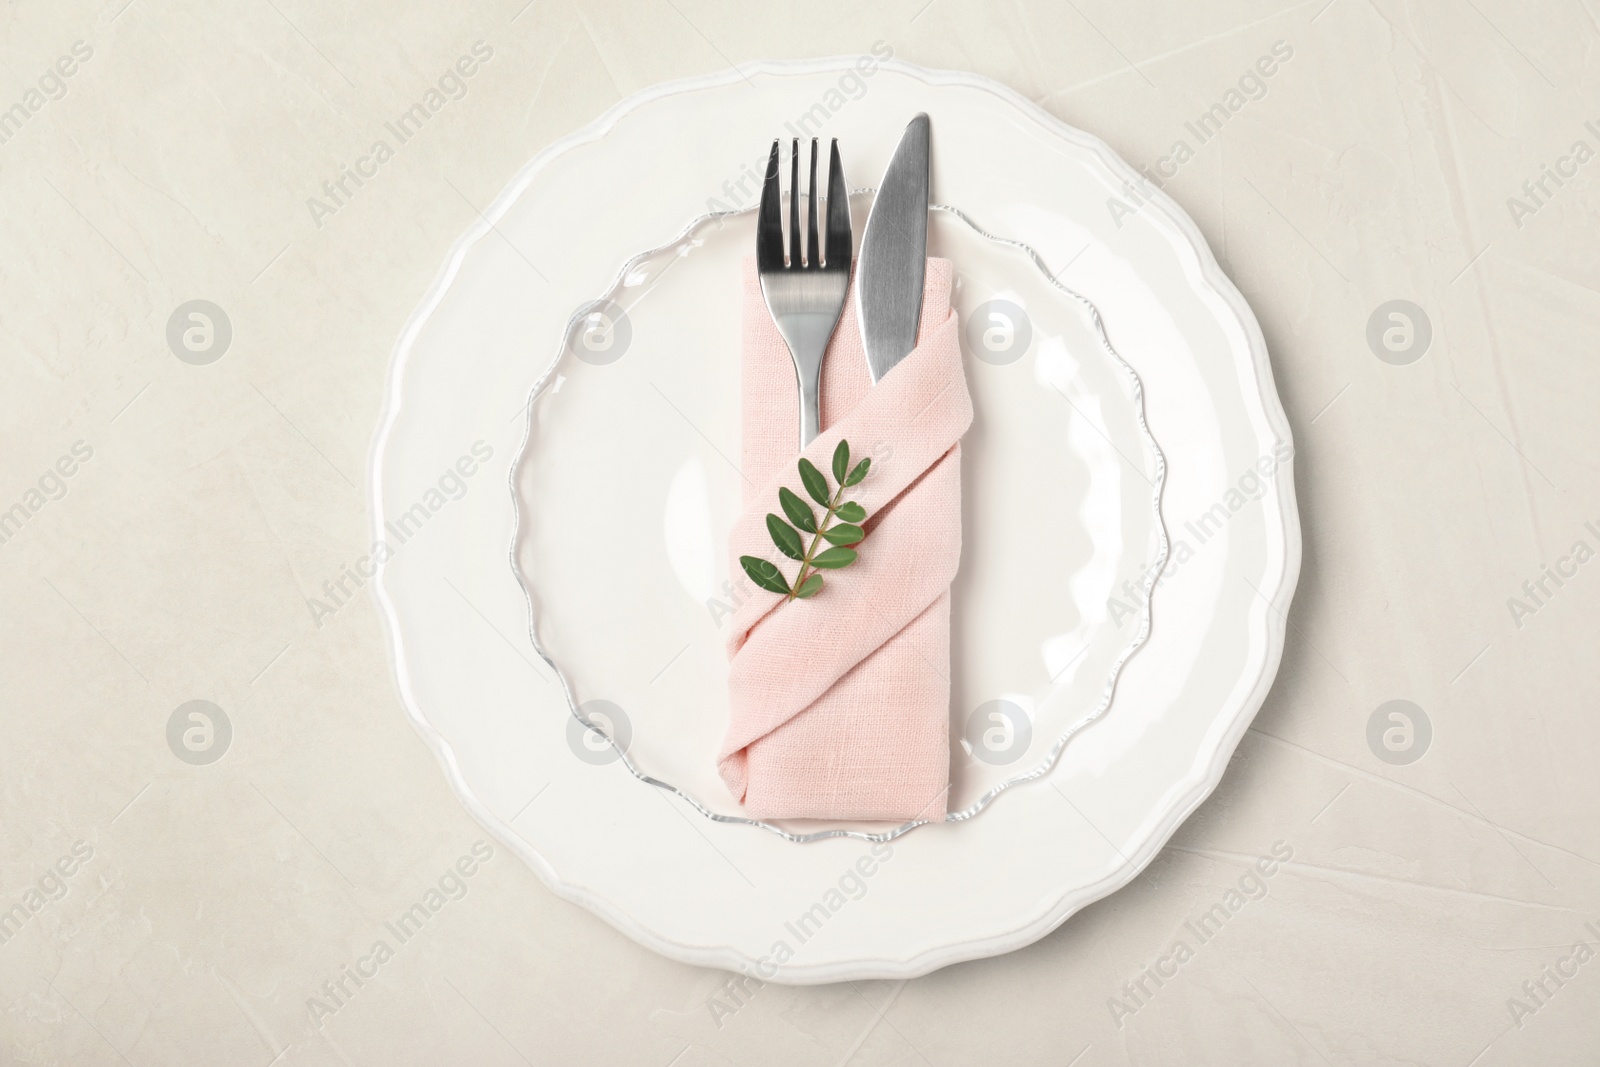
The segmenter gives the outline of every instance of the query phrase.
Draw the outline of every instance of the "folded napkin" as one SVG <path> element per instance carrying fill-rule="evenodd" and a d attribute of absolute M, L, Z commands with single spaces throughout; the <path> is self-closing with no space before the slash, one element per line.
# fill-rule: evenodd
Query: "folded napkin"
<path fill-rule="evenodd" d="M 949 768 L 949 588 L 960 558 L 960 438 L 973 418 L 959 349 L 957 316 L 950 306 L 952 267 L 948 260 L 929 259 L 918 347 L 872 386 L 855 313 L 854 286 L 825 358 L 821 390 L 822 432 L 802 453 L 825 472 L 838 440 L 848 440 L 853 462 L 872 457 L 869 476 L 848 494 L 869 512 L 858 560 L 845 569 L 824 571 L 825 587 L 812 599 L 789 601 L 749 584 L 736 560 L 746 554 L 774 560 L 792 582 L 799 565 L 775 552 L 764 517 L 777 512 L 780 485 L 805 495 L 796 467 L 799 417 L 796 378 L 791 358 L 765 307 L 752 259 L 744 269 L 742 402 L 744 511 L 730 536 L 731 572 L 752 589 L 731 618 L 728 730 L 717 762 L 725 782 L 752 817 L 887 820 L 941 817 L 945 810 Z"/>

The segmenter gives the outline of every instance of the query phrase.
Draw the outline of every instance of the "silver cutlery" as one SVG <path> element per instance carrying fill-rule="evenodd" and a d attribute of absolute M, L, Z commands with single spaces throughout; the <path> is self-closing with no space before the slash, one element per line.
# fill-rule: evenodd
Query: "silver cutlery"
<path fill-rule="evenodd" d="M 831 144 L 827 193 L 826 244 L 819 244 L 817 168 L 818 140 L 811 139 L 810 178 L 805 246 L 802 250 L 800 224 L 799 139 L 792 141 L 788 256 L 784 250 L 779 179 L 780 141 L 773 142 L 761 195 L 757 221 L 757 272 L 767 308 L 789 349 L 796 370 L 800 401 L 800 446 L 803 450 L 820 432 L 820 376 L 825 350 L 841 315 L 848 290 L 853 252 L 849 202 L 836 139 Z"/>
<path fill-rule="evenodd" d="M 918 113 L 907 126 L 885 172 L 864 231 L 857 291 L 857 310 L 871 378 L 875 384 L 916 346 L 924 287 L 929 193 L 929 117 Z"/>

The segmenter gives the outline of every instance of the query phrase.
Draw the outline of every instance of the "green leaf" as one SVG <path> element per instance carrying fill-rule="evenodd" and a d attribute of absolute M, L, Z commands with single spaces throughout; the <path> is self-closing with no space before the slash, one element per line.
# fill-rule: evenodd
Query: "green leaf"
<path fill-rule="evenodd" d="M 856 561 L 858 553 L 853 549 L 842 547 L 834 547 L 826 550 L 812 559 L 812 566 L 821 569 L 839 569 L 847 566 Z"/>
<path fill-rule="evenodd" d="M 790 521 L 798 528 L 808 533 L 815 533 L 817 528 L 814 514 L 809 506 L 788 488 L 784 487 L 779 489 L 780 505 Z"/>
<path fill-rule="evenodd" d="M 804 552 L 803 542 L 799 534 L 794 528 L 774 514 L 768 513 L 766 520 L 767 528 L 778 549 L 791 559 L 802 560 Z"/>
<path fill-rule="evenodd" d="M 798 467 L 800 475 L 808 494 L 820 505 L 827 506 L 829 502 L 829 496 L 827 482 L 824 476 L 808 459 L 801 457 L 798 462 Z"/>
<path fill-rule="evenodd" d="M 801 585 L 794 595 L 800 599 L 808 599 L 820 591 L 823 585 L 823 577 L 818 574 L 813 574 Z"/>
<path fill-rule="evenodd" d="M 867 512 L 861 505 L 853 501 L 847 501 L 838 508 L 835 513 L 837 517 L 846 522 L 859 524 L 867 518 Z"/>
<path fill-rule="evenodd" d="M 836 482 L 843 483 L 848 474 L 849 466 L 849 447 L 847 441 L 841 440 L 836 447 L 832 459 L 832 471 Z"/>
<path fill-rule="evenodd" d="M 776 566 L 768 561 L 752 556 L 746 555 L 740 557 L 740 563 L 747 574 L 756 585 L 768 591 L 786 595 L 789 591 L 788 583 Z"/>
<path fill-rule="evenodd" d="M 852 469 L 842 483 L 846 487 L 854 486 L 859 483 L 866 477 L 871 461 L 870 457 L 862 460 Z"/>
<path fill-rule="evenodd" d="M 859 525 L 845 524 L 839 524 L 825 530 L 822 535 L 826 540 L 835 545 L 854 545 L 862 541 L 865 535 L 864 531 Z"/>

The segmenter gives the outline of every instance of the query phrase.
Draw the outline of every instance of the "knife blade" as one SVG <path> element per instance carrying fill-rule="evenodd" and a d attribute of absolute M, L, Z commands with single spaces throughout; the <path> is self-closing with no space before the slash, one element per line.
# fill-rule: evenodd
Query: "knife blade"
<path fill-rule="evenodd" d="M 872 381 L 876 383 L 916 347 L 924 285 L 929 194 L 929 117 L 924 112 L 910 120 L 888 165 L 869 216 L 860 248 L 857 311 Z"/>

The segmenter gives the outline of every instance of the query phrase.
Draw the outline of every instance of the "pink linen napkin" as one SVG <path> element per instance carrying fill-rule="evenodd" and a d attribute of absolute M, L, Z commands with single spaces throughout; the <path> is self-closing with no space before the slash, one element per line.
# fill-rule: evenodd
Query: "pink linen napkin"
<path fill-rule="evenodd" d="M 858 560 L 846 569 L 823 571 L 825 587 L 812 599 L 791 601 L 753 586 L 736 561 L 745 554 L 772 560 L 792 583 L 799 566 L 776 551 L 764 522 L 768 512 L 781 514 L 777 490 L 784 485 L 805 497 L 797 471 L 798 399 L 793 362 L 764 305 L 752 258 L 744 268 L 742 396 L 744 511 L 730 536 L 732 572 L 751 595 L 736 608 L 729 644 L 730 719 L 718 762 L 722 778 L 752 817 L 884 820 L 939 818 L 946 809 L 949 767 L 949 588 L 960 558 L 960 438 L 973 418 L 959 348 L 957 316 L 950 306 L 952 265 L 943 259 L 928 259 L 918 347 L 872 386 L 855 313 L 854 285 L 824 362 L 821 391 L 822 432 L 802 453 L 826 473 L 838 440 L 848 440 L 853 463 L 871 456 L 869 476 L 848 494 L 869 512 Z"/>

